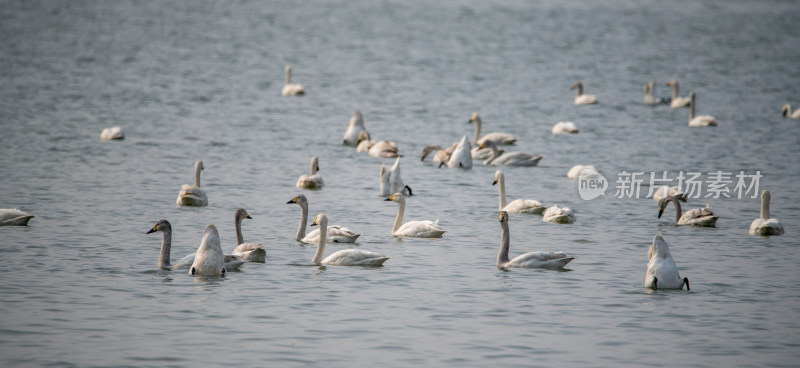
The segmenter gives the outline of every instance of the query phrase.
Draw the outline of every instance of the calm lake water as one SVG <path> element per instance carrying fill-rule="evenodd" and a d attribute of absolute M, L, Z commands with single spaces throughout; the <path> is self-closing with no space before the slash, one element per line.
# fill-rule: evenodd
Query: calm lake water
<path fill-rule="evenodd" d="M 0 227 L 0 254 L 7 271 L 0 273 L 0 361 L 1 366 L 343 366 L 597 366 L 768 367 L 797 366 L 800 356 L 799 194 L 800 121 L 781 118 L 780 107 L 787 102 L 800 109 L 800 9 L 794 1 L 411 1 L 195 2 L 157 1 L 5 1 L 0 8 L 0 208 L 20 208 L 36 215 L 28 227 Z M 539 216 L 511 215 L 511 256 L 535 250 L 562 250 L 575 258 L 564 272 L 530 269 L 501 270 L 494 266 L 500 239 L 494 169 L 477 164 L 472 170 L 443 169 L 417 159 L 425 144 L 449 145 L 475 129 L 466 122 L 473 110 L 482 114 L 484 132 L 509 132 L 520 138 L 513 150 L 545 155 L 538 168 L 504 168 L 508 196 L 570 206 L 579 220 L 571 225 L 546 224 Z M 650 171 L 675 177 L 680 172 L 760 174 L 759 188 L 772 190 L 772 214 L 783 222 L 787 235 L 768 238 L 748 236 L 749 223 L 760 215 L 758 197 L 691 198 L 684 208 L 710 207 L 720 216 L 717 228 L 674 227 L 672 207 L 658 220 L 655 201 L 647 198 Z M 173 223 L 173 260 L 195 251 L 207 224 L 217 225 L 225 251 L 234 249 L 233 211 L 241 206 L 252 214 L 243 226 L 245 240 L 265 244 L 267 264 L 250 264 L 222 279 L 194 279 L 184 271 L 157 270 L 161 234 L 144 234 L 162 217 Z M 406 220 L 437 219 L 448 232 L 442 239 L 394 239 L 389 233 L 398 207 L 378 194 L 380 160 L 340 144 L 348 119 L 359 108 L 374 139 L 394 139 L 401 149 L 403 178 L 415 191 L 406 208 Z M 311 210 L 363 234 L 356 246 L 392 257 L 382 268 L 308 266 L 316 247 L 294 242 L 300 209 L 285 203 L 300 192 L 308 196 Z M 691 279 L 691 291 L 650 291 L 643 288 L 648 246 L 656 233 L 664 234 L 682 275 Z M 658 95 L 669 96 L 668 79 L 680 81 L 682 97 L 695 90 L 698 114 L 715 115 L 718 128 L 688 128 L 688 110 L 642 104 L 642 84 L 656 77 Z M 594 164 L 608 180 L 606 195 L 590 201 L 580 199 L 576 181 L 564 177 L 574 164 Z M 192 182 L 194 161 L 204 160 L 203 185 L 210 199 L 207 208 L 179 208 L 174 202 L 181 184 Z M 293 184 L 308 168 L 311 155 L 317 155 L 327 187 L 318 191 L 299 190 Z M 639 198 L 615 195 L 622 172 L 646 174 Z M 308 92 L 304 97 L 281 97 L 285 64 Z M 575 107 L 571 85 L 579 79 L 602 103 Z M 551 126 L 561 120 L 572 120 L 582 131 L 576 135 L 551 135 Z M 124 141 L 100 141 L 102 128 L 121 125 L 127 134 Z M 328 253 L 348 247 L 331 243 Z"/>

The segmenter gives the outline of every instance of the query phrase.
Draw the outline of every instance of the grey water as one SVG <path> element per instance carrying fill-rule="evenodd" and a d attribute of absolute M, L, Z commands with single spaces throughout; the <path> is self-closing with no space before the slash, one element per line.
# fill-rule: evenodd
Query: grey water
<path fill-rule="evenodd" d="M 782 118 L 779 108 L 787 102 L 800 109 L 800 9 L 794 1 L 398 1 L 2 1 L 0 14 L 0 208 L 19 208 L 36 215 L 27 227 L 0 227 L 0 362 L 1 366 L 105 367 L 223 366 L 597 366 L 770 367 L 797 366 L 800 353 L 799 225 L 800 121 Z M 568 226 L 543 223 L 540 216 L 511 215 L 511 256 L 538 250 L 560 250 L 576 258 L 563 271 L 496 268 L 495 261 L 500 241 L 497 188 L 491 185 L 495 168 L 477 164 L 470 170 L 440 168 L 418 159 L 423 145 L 449 145 L 475 129 L 467 121 L 474 110 L 483 117 L 483 132 L 508 132 L 520 138 L 509 150 L 543 154 L 539 167 L 504 167 L 508 196 L 568 206 L 576 212 L 577 222 Z M 254 218 L 243 223 L 245 241 L 264 243 L 268 259 L 218 279 L 191 278 L 184 270 L 167 271 L 156 268 L 162 234 L 144 234 L 162 217 L 173 223 L 173 260 L 195 251 L 207 224 L 217 225 L 225 251 L 234 249 L 233 211 L 241 206 Z M 730 196 L 690 198 L 683 208 L 710 207 L 720 217 L 716 228 L 675 227 L 672 206 L 660 220 L 646 179 L 639 196 L 615 195 L 621 173 L 659 174 L 731 172 Z M 394 161 L 370 157 L 340 143 L 349 118 L 359 108 L 373 138 L 397 141 L 404 180 L 415 191 L 407 206 L 405 220 L 438 220 L 448 232 L 440 239 L 396 239 L 389 234 L 398 206 L 378 194 L 380 164 Z M 301 192 L 309 198 L 310 211 L 363 234 L 355 247 L 391 256 L 381 268 L 309 266 L 316 246 L 295 243 L 300 208 L 285 203 Z M 648 246 L 656 233 L 664 234 L 682 275 L 691 279 L 691 291 L 654 291 L 643 288 Z M 787 234 L 768 238 L 747 235 L 750 222 L 759 216 L 760 199 L 733 192 L 736 174 L 761 175 L 758 189 L 772 190 L 772 215 L 783 222 Z M 712 128 L 688 128 L 688 109 L 643 105 L 642 84 L 657 78 L 657 96 L 669 96 L 668 79 L 679 80 L 682 95 L 697 93 L 697 113 L 713 115 L 720 124 Z M 566 172 L 575 164 L 594 164 L 607 180 L 606 195 L 585 201 Z M 202 180 L 210 205 L 200 208 L 177 207 L 175 200 L 181 184 L 192 183 L 194 161 L 204 160 Z M 300 190 L 293 185 L 317 154 L 326 186 L 318 191 Z M 305 85 L 305 97 L 281 97 L 285 64 L 293 66 L 293 82 Z M 601 103 L 575 107 L 570 86 L 578 79 Z M 557 121 L 573 121 L 582 130 L 576 135 L 551 135 L 550 129 Z M 100 131 L 119 124 L 127 134 L 123 141 L 100 141 Z M 330 243 L 327 253 L 349 247 Z"/>

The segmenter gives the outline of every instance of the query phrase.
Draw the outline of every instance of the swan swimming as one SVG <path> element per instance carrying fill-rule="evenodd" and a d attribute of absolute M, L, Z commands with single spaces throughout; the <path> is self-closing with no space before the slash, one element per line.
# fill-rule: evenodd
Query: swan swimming
<path fill-rule="evenodd" d="M 208 200 L 205 192 L 200 187 L 200 173 L 204 168 L 203 162 L 199 159 L 195 164 L 195 184 L 193 185 L 183 184 L 176 200 L 176 203 L 180 206 L 208 206 Z"/>
<path fill-rule="evenodd" d="M 174 264 L 170 264 L 170 258 L 172 234 L 171 224 L 166 219 L 161 219 L 145 234 L 150 234 L 159 231 L 163 233 L 161 250 L 158 263 L 160 269 L 170 270 L 173 269 L 188 269 L 193 264 L 196 253 L 196 251 L 180 259 Z M 240 268 L 245 262 L 234 256 L 225 256 L 225 268 L 228 270 L 234 270 Z"/>
<path fill-rule="evenodd" d="M 243 219 L 252 219 L 245 209 L 240 208 L 235 211 L 235 232 L 238 245 L 233 249 L 232 255 L 236 256 L 245 261 L 263 263 L 265 262 L 266 252 L 263 248 L 262 244 L 252 243 L 245 243 L 242 235 L 241 226 Z"/>
<path fill-rule="evenodd" d="M 430 238 L 441 238 L 446 231 L 440 228 L 438 224 L 438 219 L 434 221 L 423 220 L 421 221 L 411 221 L 404 223 L 402 222 L 404 214 L 406 201 L 402 193 L 395 193 L 395 194 L 385 199 L 385 201 L 392 201 L 398 203 L 399 207 L 391 233 L 395 236 Z"/>
<path fill-rule="evenodd" d="M 682 289 L 685 284 L 688 292 L 690 290 L 688 277 L 681 279 L 676 263 L 672 257 L 666 242 L 661 234 L 654 235 L 653 242 L 648 250 L 648 262 L 644 284 L 644 288 L 659 289 Z"/>
<path fill-rule="evenodd" d="M 784 118 L 800 119 L 800 110 L 796 110 L 792 112 L 790 104 L 785 104 L 784 106 L 783 104 L 781 111 Z"/>
<path fill-rule="evenodd" d="M 568 207 L 561 207 L 560 208 L 558 204 L 554 204 L 554 206 L 548 208 L 544 211 L 543 216 L 543 222 L 553 223 L 560 224 L 570 224 L 575 222 L 576 218 L 573 211 Z"/>
<path fill-rule="evenodd" d="M 771 195 L 769 191 L 763 189 L 761 196 L 761 211 L 760 218 L 753 220 L 749 229 L 749 234 L 754 235 L 767 236 L 784 234 L 784 228 L 778 219 L 774 218 L 770 218 L 770 211 L 769 207 Z"/>
<path fill-rule="evenodd" d="M 506 152 L 500 155 L 497 148 L 493 141 L 486 141 L 479 147 L 484 148 L 490 148 L 493 154 L 483 162 L 483 165 L 489 165 L 498 166 L 502 165 L 507 166 L 536 166 L 543 156 L 522 152 Z"/>
<path fill-rule="evenodd" d="M 355 111 L 349 122 L 348 126 L 343 139 L 343 144 L 352 146 L 356 146 L 359 142 L 359 136 L 362 131 L 366 131 L 364 125 L 363 117 L 360 110 L 355 110 Z"/>
<path fill-rule="evenodd" d="M 493 132 L 481 137 L 482 120 L 477 112 L 473 112 L 470 117 L 469 123 L 476 123 L 475 137 L 474 142 L 476 146 L 478 146 L 488 140 L 493 141 L 497 145 L 512 145 L 518 140 L 516 136 L 510 134 Z"/>
<path fill-rule="evenodd" d="M 306 234 L 306 228 L 308 217 L 308 199 L 302 194 L 300 194 L 285 203 L 287 204 L 298 204 L 301 209 L 301 214 L 299 227 L 295 239 L 298 242 L 312 244 L 318 241 L 320 230 L 316 229 Z M 357 234 L 345 227 L 338 225 L 327 226 L 327 240 L 336 243 L 354 243 L 361 234 Z"/>
<path fill-rule="evenodd" d="M 461 140 L 453 151 L 448 160 L 446 164 L 447 168 L 454 168 L 471 169 L 473 165 L 473 161 L 472 159 L 470 145 L 467 139 L 466 135 L 464 135 Z M 444 163 L 440 164 L 440 167 L 445 164 Z"/>
<path fill-rule="evenodd" d="M 717 124 L 714 117 L 709 115 L 701 115 L 695 116 L 695 112 L 696 98 L 694 92 L 690 92 L 689 96 L 690 102 L 690 117 L 688 125 L 691 127 L 699 127 L 716 126 Z"/>
<path fill-rule="evenodd" d="M 575 258 L 569 257 L 562 252 L 545 252 L 539 251 L 526 253 L 509 260 L 510 235 L 508 221 L 509 219 L 507 211 L 501 211 L 498 217 L 502 231 L 500 249 L 497 258 L 497 268 L 510 268 L 514 267 L 523 268 L 551 268 L 558 269 L 562 268 Z"/>
<path fill-rule="evenodd" d="M 671 99 L 670 104 L 671 108 L 689 107 L 691 102 L 690 98 L 680 97 L 678 96 L 679 92 L 679 86 L 678 82 L 674 80 L 670 80 L 666 85 L 668 86 L 672 86 L 673 90 Z"/>
<path fill-rule="evenodd" d="M 362 153 L 367 152 L 371 157 L 386 158 L 400 157 L 399 150 L 395 142 L 383 140 L 379 141 L 372 140 L 369 134 L 366 130 L 362 130 L 359 134 L 358 138 L 358 142 L 356 150 L 357 152 Z"/>
<path fill-rule="evenodd" d="M 657 101 L 653 95 L 653 88 L 655 85 L 655 80 L 651 80 L 649 83 L 645 83 L 643 88 L 644 92 L 644 104 L 647 105 L 654 105 L 659 103 L 659 101 Z"/>
<path fill-rule="evenodd" d="M 282 90 L 282 96 L 293 95 L 304 95 L 305 92 L 303 86 L 299 84 L 291 84 L 291 66 L 287 65 L 285 68 L 286 80 L 285 84 Z"/>
<path fill-rule="evenodd" d="M 318 237 L 318 245 L 314 256 L 311 262 L 316 265 L 354 266 L 382 266 L 385 261 L 390 258 L 375 252 L 357 249 L 347 249 L 338 251 L 323 259 L 324 252 L 326 245 L 326 237 Z M 315 217 L 311 226 L 319 225 L 323 231 L 327 226 L 328 220 L 324 214 L 319 214 Z"/>
<path fill-rule="evenodd" d="M 124 133 L 119 125 L 114 127 L 106 128 L 101 132 L 101 140 L 120 140 L 124 139 Z"/>
<path fill-rule="evenodd" d="M 452 145 L 446 149 L 442 149 L 439 145 L 428 145 L 424 147 L 422 151 L 420 161 L 424 161 L 425 159 L 430 153 L 435 152 L 432 159 L 433 163 L 441 165 L 446 165 L 459 143 L 457 142 Z"/>
<path fill-rule="evenodd" d="M 579 130 L 573 122 L 567 121 L 556 122 L 551 131 L 552 134 L 575 134 L 579 133 Z"/>
<path fill-rule="evenodd" d="M 574 105 L 595 104 L 599 102 L 596 96 L 588 94 L 583 94 L 583 84 L 579 81 L 574 83 L 571 89 L 577 89 L 577 94 L 574 100 Z"/>
<path fill-rule="evenodd" d="M 395 192 L 400 192 L 411 197 L 412 191 L 410 187 L 404 184 L 401 174 L 399 163 L 400 158 L 398 157 L 391 169 L 387 169 L 384 164 L 381 165 L 380 174 L 380 195 L 385 196 Z"/>
<path fill-rule="evenodd" d="M 693 209 L 682 213 L 682 209 L 679 200 L 674 196 L 668 196 L 658 201 L 658 217 L 660 219 L 669 202 L 674 203 L 676 210 L 676 225 L 685 225 L 703 227 L 715 227 L 718 217 L 708 208 Z"/>
<path fill-rule="evenodd" d="M 27 226 L 29 221 L 35 216 L 15 208 L 11 209 L 0 209 L 0 226 Z"/>
<path fill-rule="evenodd" d="M 321 189 L 324 185 L 324 180 L 317 172 L 319 169 L 318 160 L 318 156 L 312 156 L 311 160 L 310 173 L 309 175 L 304 174 L 299 177 L 297 182 L 296 187 L 303 189 Z"/>
<path fill-rule="evenodd" d="M 219 234 L 215 226 L 212 224 L 205 229 L 201 243 L 196 252 L 194 260 L 190 268 L 189 274 L 193 276 L 215 276 L 224 277 L 226 274 L 225 261 L 225 257 L 221 248 Z"/>
<path fill-rule="evenodd" d="M 504 211 L 508 213 L 542 214 L 546 207 L 543 206 L 539 201 L 530 199 L 516 199 L 507 204 L 506 205 L 505 185 L 504 181 L 505 181 L 503 172 L 501 170 L 497 170 L 494 175 L 493 186 L 498 184 L 499 196 L 499 211 Z"/>
<path fill-rule="evenodd" d="M 599 174 L 593 165 L 574 165 L 568 172 L 566 176 L 571 179 L 579 179 L 582 172 L 583 172 L 584 177 L 589 179 L 596 178 Z M 586 172 L 582 171 L 587 170 Z"/>

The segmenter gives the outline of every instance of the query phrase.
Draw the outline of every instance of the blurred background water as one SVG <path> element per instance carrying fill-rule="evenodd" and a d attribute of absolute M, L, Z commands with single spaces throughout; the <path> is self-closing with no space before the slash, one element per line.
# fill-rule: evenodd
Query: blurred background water
<path fill-rule="evenodd" d="M 248 366 L 612 366 L 796 366 L 800 353 L 798 242 L 799 123 L 779 115 L 784 102 L 800 107 L 800 9 L 794 1 L 409 1 L 192 1 L 5 1 L 0 8 L 0 208 L 20 208 L 36 215 L 28 227 L 0 227 L 0 254 L 7 271 L 0 274 L 0 364 L 4 366 L 193 366 L 232 364 Z M 503 131 L 521 138 L 512 149 L 545 155 L 538 168 L 504 168 L 508 196 L 570 206 L 579 220 L 573 225 L 546 224 L 537 216 L 511 215 L 511 256 L 534 250 L 562 250 L 576 258 L 564 272 L 520 269 L 500 270 L 494 265 L 500 238 L 494 168 L 477 165 L 470 171 L 440 168 L 417 158 L 424 144 L 447 145 L 474 131 L 467 121 L 473 110 L 482 114 L 484 132 Z M 788 229 L 785 236 L 761 238 L 746 234 L 751 221 L 759 216 L 759 198 L 691 198 L 685 208 L 709 206 L 720 216 L 716 229 L 673 227 L 671 207 L 661 220 L 644 184 L 640 198 L 615 197 L 615 181 L 622 172 L 761 173 L 760 188 L 773 191 L 772 213 Z M 173 223 L 173 260 L 195 250 L 208 223 L 218 226 L 226 252 L 234 248 L 233 213 L 242 206 L 254 217 L 243 224 L 245 240 L 265 244 L 267 264 L 250 264 L 220 280 L 204 280 L 156 268 L 161 234 L 144 235 L 159 218 Z M 398 206 L 378 195 L 379 166 L 394 162 L 370 157 L 340 144 L 348 119 L 359 108 L 373 138 L 395 140 L 401 149 L 403 178 L 414 190 L 405 219 L 437 219 L 448 232 L 442 239 L 394 239 L 389 233 Z M 308 266 L 316 247 L 294 242 L 300 208 L 284 203 L 300 192 L 308 196 L 311 210 L 363 234 L 355 246 L 391 256 L 383 268 Z M 642 288 L 649 244 L 656 233 L 663 233 L 682 274 L 691 280 L 692 291 L 650 291 Z M 656 77 L 658 95 L 669 96 L 668 79 L 680 81 L 682 97 L 695 90 L 698 113 L 716 116 L 718 128 L 688 128 L 688 110 L 642 104 L 642 84 Z M 605 196 L 584 202 L 566 173 L 575 164 L 594 164 L 610 182 Z M 192 183 L 194 161 L 204 160 L 203 185 L 210 199 L 207 208 L 179 208 L 174 202 L 181 184 Z M 312 192 L 293 187 L 314 154 L 319 157 L 326 188 Z M 305 97 L 281 97 L 284 65 L 293 65 L 293 82 L 305 85 Z M 571 85 L 578 80 L 602 101 L 596 106 L 574 106 Z M 573 120 L 582 132 L 569 136 L 550 135 L 553 123 Z M 124 141 L 100 141 L 101 129 L 119 124 L 127 134 Z M 347 247 L 331 243 L 328 253 Z"/>

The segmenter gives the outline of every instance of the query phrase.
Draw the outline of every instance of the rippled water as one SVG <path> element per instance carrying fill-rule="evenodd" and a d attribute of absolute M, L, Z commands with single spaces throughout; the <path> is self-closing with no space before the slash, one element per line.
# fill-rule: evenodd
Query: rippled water
<path fill-rule="evenodd" d="M 800 106 L 799 8 L 792 1 L 672 2 L 619 0 L 603 2 L 441 1 L 188 2 L 12 1 L 0 6 L 0 173 L 0 208 L 19 207 L 36 215 L 28 227 L 0 227 L 0 250 L 7 271 L 0 274 L 0 364 L 4 366 L 195 366 L 231 364 L 250 366 L 645 366 L 795 366 L 800 356 L 800 301 L 797 242 L 800 123 L 779 116 L 784 102 Z M 494 169 L 478 165 L 470 171 L 440 169 L 416 159 L 424 144 L 448 145 L 475 128 L 466 123 L 471 112 L 481 112 L 485 132 L 504 131 L 521 137 L 514 149 L 545 155 L 538 168 L 505 168 L 508 196 L 571 206 L 579 219 L 574 225 L 544 224 L 538 216 L 511 216 L 511 256 L 532 250 L 563 250 L 576 258 L 565 272 L 495 268 L 500 231 L 496 218 L 497 188 L 491 185 Z M 653 200 L 614 197 L 618 172 L 761 172 L 760 188 L 773 192 L 772 213 L 785 224 L 787 235 L 769 238 L 749 237 L 746 229 L 759 212 L 758 198 L 690 199 L 688 207 L 710 205 L 720 216 L 717 229 L 678 228 L 659 218 Z M 267 264 L 251 264 L 221 280 L 206 280 L 156 268 L 161 234 L 144 235 L 157 219 L 166 218 L 174 225 L 173 259 L 194 251 L 207 224 L 217 224 L 226 250 L 234 248 L 233 213 L 242 206 L 254 217 L 243 224 L 245 240 L 263 243 L 268 251 Z M 416 193 L 408 202 L 407 219 L 438 219 L 448 232 L 443 239 L 393 239 L 389 233 L 398 206 L 378 196 L 379 161 L 339 144 L 352 111 L 361 109 L 373 138 L 396 140 L 401 149 L 403 177 Z M 316 248 L 294 242 L 300 208 L 284 203 L 301 191 L 309 197 L 311 211 L 364 234 L 356 246 L 392 256 L 383 268 L 307 266 Z M 650 291 L 642 288 L 649 243 L 659 231 L 667 238 L 682 275 L 691 278 L 692 291 Z M 667 79 L 681 81 L 681 94 L 698 93 L 698 113 L 715 115 L 718 128 L 688 129 L 688 110 L 642 105 L 642 84 L 657 77 L 659 95 L 668 95 Z M 578 163 L 594 164 L 612 183 L 605 197 L 583 202 L 565 172 Z M 210 198 L 208 208 L 178 208 L 174 201 L 181 184 L 191 182 L 194 160 L 204 160 L 203 184 Z M 327 186 L 313 193 L 293 187 L 316 154 Z M 284 65 L 307 90 L 305 98 L 280 97 Z M 577 79 L 602 102 L 594 106 L 573 106 L 570 86 Z M 549 129 L 559 120 L 573 120 L 582 132 L 572 136 L 552 136 Z M 122 142 L 101 142 L 101 129 L 120 124 L 128 135 Z"/>

